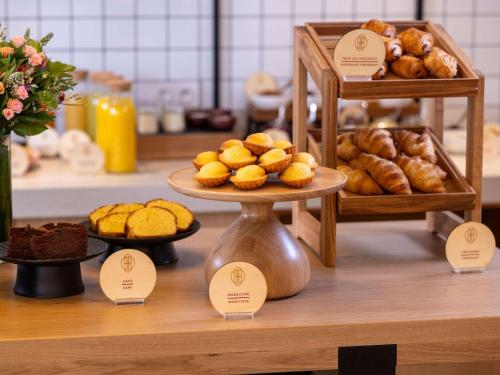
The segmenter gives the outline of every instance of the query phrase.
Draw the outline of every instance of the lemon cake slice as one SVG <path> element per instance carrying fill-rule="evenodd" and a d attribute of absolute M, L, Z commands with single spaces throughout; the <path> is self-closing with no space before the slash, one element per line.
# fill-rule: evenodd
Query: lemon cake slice
<path fill-rule="evenodd" d="M 184 206 L 175 202 L 169 201 L 162 199 L 156 199 L 148 202 L 146 204 L 147 207 L 159 207 L 167 209 L 171 211 L 175 215 L 177 222 L 177 227 L 179 231 L 187 231 L 194 221 L 194 216 L 192 212 Z"/>
<path fill-rule="evenodd" d="M 97 231 L 100 236 L 111 237 L 125 237 L 125 224 L 130 214 L 129 212 L 124 212 L 122 213 L 112 213 L 107 215 L 103 217 L 97 221 Z"/>
<path fill-rule="evenodd" d="M 164 208 L 151 206 L 151 207 L 142 208 L 130 214 L 126 222 L 126 230 L 127 238 L 148 238 L 163 237 L 175 235 L 177 231 L 176 218 L 172 212 Z"/>

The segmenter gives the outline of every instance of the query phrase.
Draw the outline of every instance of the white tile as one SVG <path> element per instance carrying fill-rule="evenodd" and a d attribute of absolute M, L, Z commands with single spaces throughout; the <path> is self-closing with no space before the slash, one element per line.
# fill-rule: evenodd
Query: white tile
<path fill-rule="evenodd" d="M 304 15 L 315 14 L 320 14 L 322 10 L 322 4 L 323 4 L 322 0 L 296 0 L 295 3 L 295 13 L 297 16 Z"/>
<path fill-rule="evenodd" d="M 232 108 L 234 110 L 245 110 L 247 106 L 247 101 L 244 90 L 244 86 L 245 82 L 234 82 L 231 84 Z"/>
<path fill-rule="evenodd" d="M 430 14 L 437 14 L 441 15 L 444 11 L 444 1 L 442 0 L 433 0 L 431 1 L 426 1 L 424 5 L 424 15 L 427 16 Z"/>
<path fill-rule="evenodd" d="M 233 51 L 232 56 L 232 67 L 231 72 L 232 78 L 241 78 L 245 79 L 251 74 L 257 71 L 261 70 L 259 64 L 259 56 L 261 52 L 257 50 L 237 50 Z"/>
<path fill-rule="evenodd" d="M 232 45 L 236 47 L 247 46 L 258 46 L 260 43 L 261 23 L 260 19 L 256 18 L 251 18 L 249 19 L 233 19 L 232 30 Z"/>
<path fill-rule="evenodd" d="M 498 108 L 499 107 L 488 107 L 484 109 L 484 124 L 486 124 L 490 122 L 493 122 L 498 124 L 500 121 L 500 112 Z"/>
<path fill-rule="evenodd" d="M 498 36 L 500 33 L 500 22 L 498 17 L 490 16 L 492 17 L 484 17 L 480 18 L 479 22 L 476 22 L 476 33 L 475 37 L 477 42 L 486 43 L 498 43 Z"/>
<path fill-rule="evenodd" d="M 485 103 L 497 105 L 500 101 L 500 79 L 496 78 L 492 78 L 486 77 L 485 82 Z"/>
<path fill-rule="evenodd" d="M 459 17 L 449 16 L 447 19 L 447 31 L 454 39 L 458 44 L 470 44 L 472 41 L 472 21 L 471 17 Z"/>
<path fill-rule="evenodd" d="M 220 63 L 220 75 L 222 79 L 227 78 L 231 76 L 231 72 L 229 68 L 230 66 L 230 60 L 232 60 L 232 51 L 231 53 L 227 50 L 224 49 L 220 51 L 219 61 Z"/>
<path fill-rule="evenodd" d="M 143 51 L 139 53 L 138 60 L 138 65 L 139 79 L 166 79 L 166 53 L 162 51 L 163 52 L 153 52 Z"/>
<path fill-rule="evenodd" d="M 292 60 L 291 53 L 291 49 L 278 50 L 265 50 L 264 55 L 264 71 L 276 77 L 280 77 L 284 78 L 291 77 L 291 66 Z"/>
<path fill-rule="evenodd" d="M 415 0 L 387 0 L 386 3 L 386 7 L 388 14 L 393 13 L 409 13 L 414 14 L 415 10 Z"/>
<path fill-rule="evenodd" d="M 290 0 L 265 0 L 264 3 L 264 13 L 266 16 L 271 15 L 290 15 L 292 11 L 292 1 Z"/>
<path fill-rule="evenodd" d="M 355 3 L 356 9 L 355 7 L 355 12 L 359 14 L 382 14 L 383 8 L 383 0 L 371 0 L 367 1 L 358 1 Z"/>
<path fill-rule="evenodd" d="M 130 47 L 132 43 L 133 39 L 133 20 L 107 20 L 106 25 L 106 45 L 109 47 Z"/>
<path fill-rule="evenodd" d="M 82 16 L 88 16 L 90 15 L 95 16 L 99 16 L 102 14 L 103 0 L 73 0 L 73 9 L 75 17 Z"/>
<path fill-rule="evenodd" d="M 332 14 L 351 14 L 353 10 L 353 1 L 351 0 L 327 0 L 326 3 L 326 9 L 327 13 Z"/>
<path fill-rule="evenodd" d="M 263 31 L 264 33 L 264 46 L 290 46 L 292 43 L 292 32 L 291 22 L 289 19 L 275 18 L 265 18 L 264 21 Z"/>
<path fill-rule="evenodd" d="M 122 52 L 108 51 L 106 55 L 106 64 L 105 69 L 117 74 L 122 75 L 126 79 L 132 79 L 134 75 L 134 52 Z"/>
<path fill-rule="evenodd" d="M 197 0 L 200 1 L 200 11 L 202 16 L 213 16 L 213 1 Z"/>
<path fill-rule="evenodd" d="M 326 15 L 325 22 L 331 22 L 348 21 L 352 21 L 353 19 L 351 15 L 351 14 L 338 13 L 334 13 L 334 14 L 329 13 Z"/>
<path fill-rule="evenodd" d="M 213 76 L 213 52 L 211 51 L 203 51 L 200 53 L 201 57 L 201 78 L 204 79 L 211 79 Z"/>
<path fill-rule="evenodd" d="M 230 15 L 229 14 L 232 7 L 231 4 L 232 0 L 219 0 L 219 11 L 222 16 Z"/>
<path fill-rule="evenodd" d="M 199 6 L 198 0 L 175 0 L 170 2 L 170 13 L 172 16 L 179 15 L 183 15 L 196 16 L 198 13 L 198 4 Z"/>
<path fill-rule="evenodd" d="M 230 89 L 230 83 L 226 81 L 224 81 L 220 83 L 220 93 L 219 104 L 221 108 L 231 108 L 231 98 L 232 100 Z"/>
<path fill-rule="evenodd" d="M 165 15 L 167 12 L 166 1 L 160 0 L 140 0 L 138 3 L 138 15 L 153 15 L 158 16 Z"/>
<path fill-rule="evenodd" d="M 214 20 L 206 18 L 201 19 L 199 26 L 200 25 L 201 29 L 199 32 L 201 36 L 201 46 L 204 47 L 212 47 L 213 45 L 213 21 Z"/>
<path fill-rule="evenodd" d="M 197 79 L 198 67 L 197 53 L 194 51 L 171 51 L 169 55 L 170 59 L 170 79 Z"/>
<path fill-rule="evenodd" d="M 100 48 L 102 45 L 102 25 L 101 20 L 95 19 L 97 20 L 74 20 L 74 46 L 76 49 L 81 48 Z"/>
<path fill-rule="evenodd" d="M 221 47 L 225 47 L 229 46 L 230 36 L 232 34 L 230 31 L 230 26 L 232 22 L 233 21 L 229 20 L 226 16 L 226 18 L 222 18 L 220 21 L 220 31 L 219 29 L 220 35 L 220 43 Z"/>
<path fill-rule="evenodd" d="M 475 2 L 470 0 L 454 0 L 452 1 L 448 0 L 446 3 L 446 7 L 445 11 L 449 14 L 454 14 L 458 13 L 463 14 L 469 14 L 473 11 L 474 5 Z"/>
<path fill-rule="evenodd" d="M 163 48 L 166 43 L 166 21 L 162 19 L 161 20 L 139 19 L 138 22 L 138 47 L 152 47 Z"/>
<path fill-rule="evenodd" d="M 476 47 L 475 51 L 475 55 L 474 64 L 483 74 L 500 74 L 500 48 L 486 48 Z"/>
<path fill-rule="evenodd" d="M 201 104 L 201 108 L 211 108 L 213 105 L 213 84 L 210 82 L 203 82 L 202 85 L 202 91 L 201 95 L 202 99 Z"/>
<path fill-rule="evenodd" d="M 53 61 L 60 61 L 66 63 L 71 63 L 71 57 L 69 53 L 67 52 L 48 52 L 48 57 Z"/>
<path fill-rule="evenodd" d="M 134 0 L 105 0 L 105 9 L 107 15 L 120 15 L 122 16 L 133 15 L 134 11 Z"/>
<path fill-rule="evenodd" d="M 260 7 L 261 1 L 255 0 L 230 0 L 231 2 L 230 10 L 233 15 L 246 15 L 244 16 L 253 15 L 258 15 L 260 12 Z"/>
<path fill-rule="evenodd" d="M 22 15 L 23 16 L 37 16 L 37 0 L 21 0 L 23 1 L 15 0 L 8 0 L 8 11 L 10 17 L 14 16 L 14 17 Z"/>
<path fill-rule="evenodd" d="M 69 4 L 70 0 L 60 1 L 62 0 L 44 0 L 40 2 L 41 8 L 41 16 L 65 16 L 69 15 Z"/>
<path fill-rule="evenodd" d="M 496 13 L 500 12 L 500 2 L 497 0 L 477 0 L 476 3 L 476 11 L 482 13 L 489 13 L 494 12 Z"/>
<path fill-rule="evenodd" d="M 36 20 L 9 20 L 7 24 L 7 32 L 10 37 L 18 35 L 24 35 L 28 27 L 31 31 L 30 33 L 30 37 L 35 39 L 39 37 L 39 32 Z"/>
<path fill-rule="evenodd" d="M 198 44 L 198 23 L 196 19 L 171 19 L 170 24 L 170 46 L 175 47 L 196 47 Z"/>
<path fill-rule="evenodd" d="M 74 60 L 73 62 L 77 69 L 86 69 L 92 71 L 99 70 L 103 69 L 102 65 L 101 52 L 79 52 L 75 51 L 74 54 Z"/>
<path fill-rule="evenodd" d="M 49 41 L 48 47 L 53 48 L 69 48 L 70 44 L 69 37 L 69 20 L 42 20 L 41 26 L 42 26 L 41 34 L 45 35 L 51 32 L 54 34 L 53 38 Z"/>
<path fill-rule="evenodd" d="M 297 17 L 294 20 L 294 25 L 297 26 L 303 26 L 307 23 L 315 22 L 319 22 L 323 20 L 322 19 L 321 15 L 317 14 L 319 15 L 309 15 Z"/>
<path fill-rule="evenodd" d="M 162 104 L 159 98 L 161 91 L 166 90 L 171 90 L 172 83 L 159 82 L 155 83 L 147 82 L 142 82 L 137 85 L 138 100 L 141 104 L 145 105 L 154 106 L 158 106 Z"/>

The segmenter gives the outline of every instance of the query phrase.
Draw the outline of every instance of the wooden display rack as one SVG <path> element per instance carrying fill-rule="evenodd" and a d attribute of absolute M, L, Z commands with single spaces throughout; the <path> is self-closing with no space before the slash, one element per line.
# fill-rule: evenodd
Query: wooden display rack
<path fill-rule="evenodd" d="M 450 36 L 441 26 L 425 21 L 390 22 L 400 31 L 411 26 L 433 33 L 436 45 L 457 58 L 458 62 L 457 78 L 449 79 L 402 79 L 393 75 L 379 81 L 346 81 L 334 66 L 332 53 L 338 40 L 349 31 L 360 28 L 362 22 L 320 23 L 309 23 L 302 27 L 296 27 L 294 34 L 294 60 L 293 129 L 294 143 L 300 151 L 307 151 L 320 156 L 321 165 L 332 168 L 336 168 L 336 147 L 338 112 L 338 99 L 430 98 L 429 126 L 422 130 L 430 133 L 436 145 L 439 165 L 447 171 L 453 184 L 453 189 L 443 194 L 416 194 L 404 197 L 391 195 L 364 197 L 341 192 L 322 197 L 320 222 L 308 212 L 306 201 L 296 202 L 293 207 L 293 233 L 304 241 L 318 253 L 324 266 L 336 266 L 336 227 L 338 214 L 373 214 L 426 212 L 428 231 L 446 236 L 463 220 L 448 210 L 463 211 L 465 221 L 481 221 L 482 140 L 483 128 L 484 78 L 480 72 L 472 68 L 470 60 L 465 56 Z M 467 97 L 467 122 L 466 177 L 462 177 L 441 146 L 443 135 L 443 97 Z M 321 149 L 307 130 L 307 89 L 308 73 L 322 94 L 323 111 L 321 135 L 322 145 Z"/>

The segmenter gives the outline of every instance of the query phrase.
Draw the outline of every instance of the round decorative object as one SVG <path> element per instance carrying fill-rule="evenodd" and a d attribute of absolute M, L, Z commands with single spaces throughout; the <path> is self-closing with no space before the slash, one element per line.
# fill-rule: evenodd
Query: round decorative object
<path fill-rule="evenodd" d="M 104 154 L 100 147 L 96 144 L 91 142 L 83 142 L 85 143 L 80 143 L 75 146 L 72 152 L 69 156 L 69 161 L 71 169 L 77 173 L 84 174 L 95 174 L 103 170 L 105 159 Z"/>

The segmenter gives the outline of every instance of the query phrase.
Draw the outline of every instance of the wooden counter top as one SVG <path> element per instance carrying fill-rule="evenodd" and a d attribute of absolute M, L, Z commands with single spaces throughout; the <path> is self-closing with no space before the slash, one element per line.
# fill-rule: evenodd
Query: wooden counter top
<path fill-rule="evenodd" d="M 104 297 L 98 285 L 98 264 L 95 259 L 83 265 L 83 273 L 86 290 L 82 295 L 61 299 L 39 300 L 16 296 L 12 291 L 16 266 L 0 264 L 0 374 L 30 370 L 40 372 L 89 373 L 253 373 L 257 372 L 337 368 L 337 347 L 393 343 L 398 345 L 398 364 L 492 361 L 500 359 L 500 259 L 497 254 L 486 273 L 458 275 L 450 272 L 450 267 L 444 258 L 444 246 L 442 241 L 423 232 L 424 222 L 409 222 L 339 224 L 338 268 L 324 268 L 309 250 L 312 270 L 310 284 L 303 292 L 292 298 L 267 302 L 254 320 L 224 321 L 210 305 L 204 280 L 203 263 L 210 246 L 223 229 L 203 229 L 196 235 L 179 243 L 180 262 L 175 266 L 159 268 L 157 286 L 144 305 L 115 306 Z M 386 232 L 397 226 L 399 233 Z"/>

